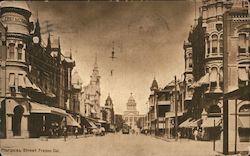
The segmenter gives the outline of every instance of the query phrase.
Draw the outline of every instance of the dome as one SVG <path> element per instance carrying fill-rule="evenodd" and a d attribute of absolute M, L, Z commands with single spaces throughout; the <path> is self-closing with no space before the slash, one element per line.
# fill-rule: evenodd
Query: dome
<path fill-rule="evenodd" d="M 136 100 L 134 98 L 131 92 L 130 98 L 129 96 L 128 102 L 132 102 Z"/>
<path fill-rule="evenodd" d="M 13 8 L 17 8 L 25 10 L 29 12 L 31 12 L 28 6 L 27 2 L 23 1 L 4 1 L 0 3 L 2 9 L 3 8 L 11 8 L 9 7 Z"/>
<path fill-rule="evenodd" d="M 155 81 L 155 77 L 150 88 L 151 90 L 155 90 L 158 89 L 158 84 L 156 80 Z"/>

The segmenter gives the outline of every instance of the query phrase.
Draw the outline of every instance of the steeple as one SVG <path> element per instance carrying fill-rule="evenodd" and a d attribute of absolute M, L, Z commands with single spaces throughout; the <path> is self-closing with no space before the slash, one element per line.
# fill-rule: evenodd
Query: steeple
<path fill-rule="evenodd" d="M 158 88 L 158 84 L 154 76 L 154 79 L 150 88 L 151 91 L 159 89 Z"/>
<path fill-rule="evenodd" d="M 58 47 L 57 60 L 59 63 L 61 60 L 61 52 L 60 41 L 60 37 L 58 37 Z"/>
<path fill-rule="evenodd" d="M 38 37 L 39 41 L 38 42 L 40 45 L 41 41 L 41 34 L 40 29 L 41 31 L 40 25 L 38 17 L 35 25 L 34 36 L 34 37 Z"/>
<path fill-rule="evenodd" d="M 99 73 L 97 60 L 97 56 L 95 56 L 95 61 L 93 71 L 91 77 L 90 83 L 93 84 L 97 84 L 95 85 L 99 86 L 100 78 Z"/>
<path fill-rule="evenodd" d="M 49 32 L 48 38 L 46 50 L 46 52 L 50 54 L 51 52 L 51 43 L 50 34 Z"/>
<path fill-rule="evenodd" d="M 113 103 L 111 98 L 109 93 L 108 96 L 106 100 L 105 105 L 107 107 L 113 107 Z"/>

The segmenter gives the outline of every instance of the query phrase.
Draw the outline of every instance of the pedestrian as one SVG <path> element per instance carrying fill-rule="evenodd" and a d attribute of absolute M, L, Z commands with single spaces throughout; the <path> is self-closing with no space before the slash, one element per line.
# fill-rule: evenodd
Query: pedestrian
<path fill-rule="evenodd" d="M 67 127 L 65 125 L 63 128 L 64 141 L 66 141 L 67 133 Z"/>
<path fill-rule="evenodd" d="M 197 129 L 195 129 L 194 132 L 194 138 L 197 142 L 198 133 Z"/>
<path fill-rule="evenodd" d="M 181 134 L 181 132 L 179 131 L 177 132 L 178 140 L 180 140 Z"/>
<path fill-rule="evenodd" d="M 78 128 L 76 126 L 75 129 L 75 134 L 77 140 L 78 131 Z"/>

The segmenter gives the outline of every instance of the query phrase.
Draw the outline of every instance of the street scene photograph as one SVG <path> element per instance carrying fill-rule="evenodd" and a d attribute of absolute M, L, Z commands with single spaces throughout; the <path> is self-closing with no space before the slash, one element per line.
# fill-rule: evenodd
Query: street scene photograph
<path fill-rule="evenodd" d="M 22 1 L 7 0 L 0 2 L 0 156 L 230 156 L 250 156 L 250 13 L 249 0 L 80 0 L 76 1 L 58 0 Z"/>

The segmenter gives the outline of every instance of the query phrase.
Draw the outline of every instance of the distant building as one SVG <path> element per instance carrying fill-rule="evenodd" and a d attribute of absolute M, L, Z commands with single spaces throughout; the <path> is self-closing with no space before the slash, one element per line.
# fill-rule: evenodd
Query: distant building
<path fill-rule="evenodd" d="M 110 96 L 109 94 L 105 102 L 105 106 L 104 107 L 107 114 L 106 122 L 107 122 L 108 127 L 107 127 L 109 131 L 114 130 L 114 118 L 115 120 L 114 115 L 114 113 L 113 102 Z"/>
<path fill-rule="evenodd" d="M 90 83 L 86 86 L 84 88 L 83 98 L 85 113 L 84 111 L 84 116 L 89 117 L 95 119 L 100 119 L 101 117 L 100 97 L 101 96 L 100 83 L 100 79 L 98 67 L 97 62 L 97 57 L 95 60 L 94 68 L 91 76 L 90 77 Z"/>
<path fill-rule="evenodd" d="M 141 118 L 141 115 L 139 115 L 139 111 L 137 111 L 136 106 L 136 102 L 132 94 L 132 92 L 128 100 L 127 105 L 127 109 L 128 110 L 124 111 L 123 115 L 123 119 L 127 125 L 128 124 L 131 128 L 132 129 L 136 130 L 134 129 L 138 128 L 137 126 L 137 122 L 140 116 Z"/>

